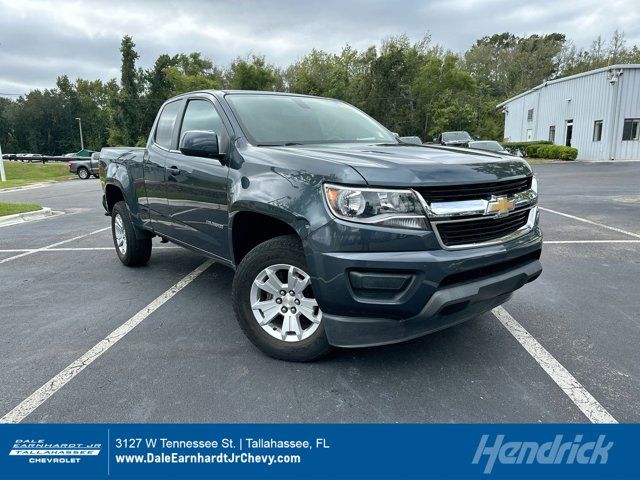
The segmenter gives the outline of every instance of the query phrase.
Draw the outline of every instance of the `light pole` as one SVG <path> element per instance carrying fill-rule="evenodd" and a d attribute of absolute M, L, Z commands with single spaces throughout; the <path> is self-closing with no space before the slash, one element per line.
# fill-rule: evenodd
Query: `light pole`
<path fill-rule="evenodd" d="M 1 145 L 0 146 L 0 179 L 2 182 L 6 182 L 6 176 L 3 161 Z"/>
<path fill-rule="evenodd" d="M 82 131 L 82 127 L 81 118 L 77 117 L 75 118 L 79 123 L 80 140 L 81 144 L 81 150 L 84 150 L 83 135 Z"/>

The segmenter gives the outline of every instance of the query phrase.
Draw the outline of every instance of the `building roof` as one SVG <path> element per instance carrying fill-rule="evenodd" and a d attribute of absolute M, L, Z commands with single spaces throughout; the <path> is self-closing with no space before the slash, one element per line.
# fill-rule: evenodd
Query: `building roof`
<path fill-rule="evenodd" d="M 547 81 L 527 91 L 521 93 L 502 102 L 495 107 L 500 108 L 509 103 L 528 94 L 547 86 L 553 84 L 571 80 L 581 77 L 608 71 L 614 69 L 640 69 L 640 64 L 616 64 L 569 76 L 553 80 Z"/>

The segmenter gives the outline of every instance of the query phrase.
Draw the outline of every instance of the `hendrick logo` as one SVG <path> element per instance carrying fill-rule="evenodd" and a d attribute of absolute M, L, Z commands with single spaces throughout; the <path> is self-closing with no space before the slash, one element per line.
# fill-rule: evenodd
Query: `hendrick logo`
<path fill-rule="evenodd" d="M 479 464 L 485 455 L 487 462 L 484 469 L 484 474 L 490 474 L 496 462 L 500 464 L 574 464 L 607 464 L 608 454 L 614 442 L 609 442 L 605 445 L 606 435 L 599 435 L 596 441 L 583 442 L 583 435 L 576 435 L 572 441 L 563 441 L 563 435 L 556 435 L 554 440 L 546 443 L 514 441 L 505 442 L 505 435 L 497 435 L 492 445 L 488 444 L 490 436 L 485 434 L 481 438 L 472 463 Z"/>

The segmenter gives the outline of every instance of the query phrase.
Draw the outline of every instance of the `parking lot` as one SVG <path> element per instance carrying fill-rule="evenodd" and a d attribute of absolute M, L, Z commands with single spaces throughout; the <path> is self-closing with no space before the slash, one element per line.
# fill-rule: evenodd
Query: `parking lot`
<path fill-rule="evenodd" d="M 0 200 L 36 203 L 66 213 L 48 219 L 0 228 L 0 418 L 22 404 L 25 422 L 587 422 L 591 420 L 578 405 L 581 400 L 600 409 L 601 418 L 624 422 L 640 422 L 640 162 L 620 163 L 574 163 L 533 165 L 539 179 L 545 241 L 542 277 L 518 291 L 504 307 L 501 319 L 492 313 L 435 334 L 393 346 L 336 351 L 323 361 L 306 364 L 287 363 L 266 357 L 253 347 L 236 324 L 230 300 L 231 271 L 215 263 L 168 291 L 206 261 L 203 257 L 155 239 L 151 262 L 144 268 L 132 269 L 122 266 L 114 252 L 108 220 L 100 204 L 100 186 L 98 180 L 74 180 L 34 189 L 0 193 Z M 529 333 L 516 338 L 513 325 L 520 325 Z M 568 378 L 576 380 L 581 387 L 558 385 Z M 110 334 L 124 325 L 124 336 Z M 65 368 L 80 358 L 74 371 Z"/>

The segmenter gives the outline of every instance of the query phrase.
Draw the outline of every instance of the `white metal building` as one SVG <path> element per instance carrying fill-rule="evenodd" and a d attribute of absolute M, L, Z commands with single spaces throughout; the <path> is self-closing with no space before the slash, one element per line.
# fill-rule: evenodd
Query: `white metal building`
<path fill-rule="evenodd" d="M 589 160 L 631 159 L 640 160 L 640 64 L 627 65 L 615 65 L 547 82 L 497 105 L 505 114 L 504 141 L 549 140 L 558 145 L 568 145 L 578 149 L 578 158 Z"/>

